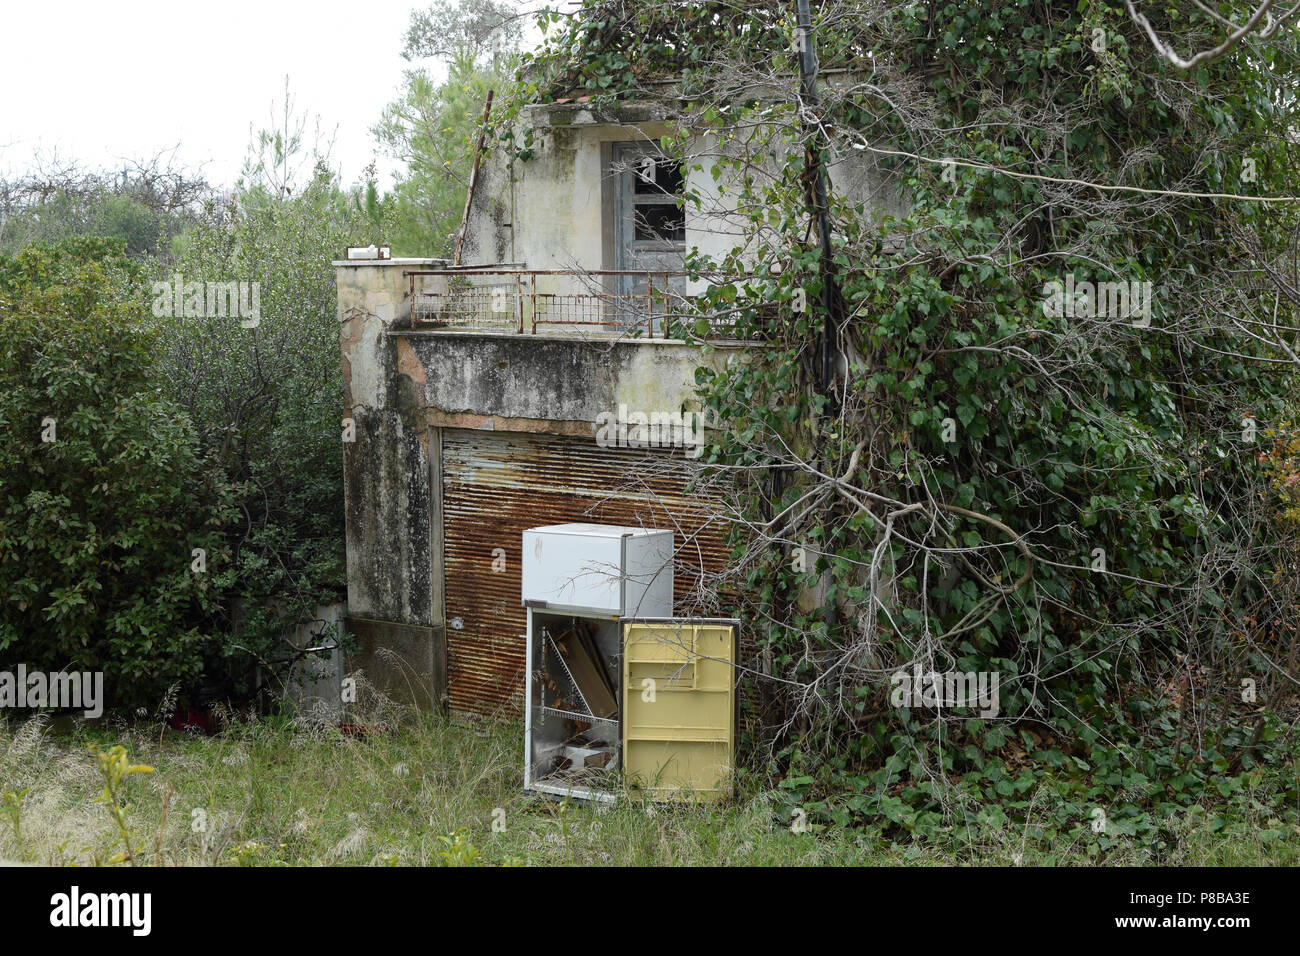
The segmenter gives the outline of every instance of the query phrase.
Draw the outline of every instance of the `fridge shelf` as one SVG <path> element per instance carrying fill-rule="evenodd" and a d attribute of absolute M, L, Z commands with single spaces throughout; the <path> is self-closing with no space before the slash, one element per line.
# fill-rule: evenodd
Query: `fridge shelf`
<path fill-rule="evenodd" d="M 595 723 L 612 725 L 616 726 L 618 722 L 617 718 L 602 718 L 588 714 L 551 707 L 540 704 L 538 708 L 543 714 L 556 716 L 588 723 Z"/>
<path fill-rule="evenodd" d="M 566 677 L 573 688 L 579 701 L 590 711 L 591 706 L 583 694 L 558 648 L 554 639 L 548 629 L 543 628 L 543 634 L 556 661 L 558 661 Z M 585 720 L 596 719 L 588 716 L 579 718 Z"/>

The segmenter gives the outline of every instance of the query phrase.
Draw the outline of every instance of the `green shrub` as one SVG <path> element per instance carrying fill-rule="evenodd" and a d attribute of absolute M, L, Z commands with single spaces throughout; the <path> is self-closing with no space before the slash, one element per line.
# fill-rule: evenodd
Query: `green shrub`
<path fill-rule="evenodd" d="M 0 426 L 6 438 L 0 445 L 0 659 L 42 669 L 103 670 L 108 700 L 124 706 L 150 702 L 174 682 L 191 683 L 200 673 L 205 618 L 214 608 L 217 589 L 211 579 L 224 560 L 218 532 L 231 518 L 229 483 L 200 456 L 196 434 L 185 412 L 162 396 L 150 379 L 154 338 L 134 264 L 124 259 L 121 244 L 102 240 L 74 240 L 55 246 L 32 246 L 0 262 Z M 195 549 L 204 549 L 202 572 Z"/>

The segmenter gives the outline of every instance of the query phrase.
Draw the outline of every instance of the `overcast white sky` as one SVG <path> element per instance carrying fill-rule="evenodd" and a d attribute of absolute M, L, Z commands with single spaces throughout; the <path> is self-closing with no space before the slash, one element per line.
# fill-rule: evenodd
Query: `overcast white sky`
<path fill-rule="evenodd" d="M 3 12 L 4 53 L 0 62 L 0 174 L 23 172 L 38 152 L 77 160 L 88 167 L 110 168 L 175 147 L 178 162 L 192 171 L 200 167 L 211 183 L 231 186 L 242 165 L 250 138 L 250 122 L 268 127 L 272 103 L 282 102 L 286 73 L 298 110 L 321 117 L 322 131 L 336 131 L 332 159 L 347 186 L 373 157 L 379 159 L 381 172 L 393 167 L 379 152 L 368 130 L 400 89 L 403 69 L 411 67 L 399 55 L 411 10 L 429 5 L 398 0 L 259 0 L 224 0 L 210 5 L 174 0 L 125 0 L 113 3 L 58 0 L 54 3 L 6 3 Z"/>

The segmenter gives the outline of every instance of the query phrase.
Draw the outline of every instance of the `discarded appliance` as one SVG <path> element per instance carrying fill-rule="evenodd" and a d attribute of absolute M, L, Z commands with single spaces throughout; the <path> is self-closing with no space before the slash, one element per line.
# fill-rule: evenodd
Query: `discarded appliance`
<path fill-rule="evenodd" d="M 368 246 L 349 246 L 346 250 L 346 259 L 351 261 L 360 260 L 388 260 L 392 258 L 391 248 L 388 244 L 380 245 L 372 244 Z"/>
<path fill-rule="evenodd" d="M 527 611 L 524 790 L 584 800 L 612 802 L 620 792 L 655 799 L 713 800 L 729 795 L 735 747 L 735 661 L 739 623 L 732 619 L 672 618 L 674 536 L 672 531 L 591 524 L 561 524 L 530 529 L 523 533 L 522 598 Z"/>

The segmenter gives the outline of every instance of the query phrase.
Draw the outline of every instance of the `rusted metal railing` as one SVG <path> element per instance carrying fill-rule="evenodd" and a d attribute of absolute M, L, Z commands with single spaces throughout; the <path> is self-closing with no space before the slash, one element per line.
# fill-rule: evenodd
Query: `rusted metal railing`
<path fill-rule="evenodd" d="M 573 271 L 474 268 L 470 269 L 409 270 L 413 327 L 458 328 L 538 333 L 539 327 L 593 327 L 622 332 L 637 330 L 649 337 L 669 337 L 686 322 L 692 327 L 700 314 L 693 308 L 694 298 L 685 294 L 685 273 L 618 270 Z"/>

